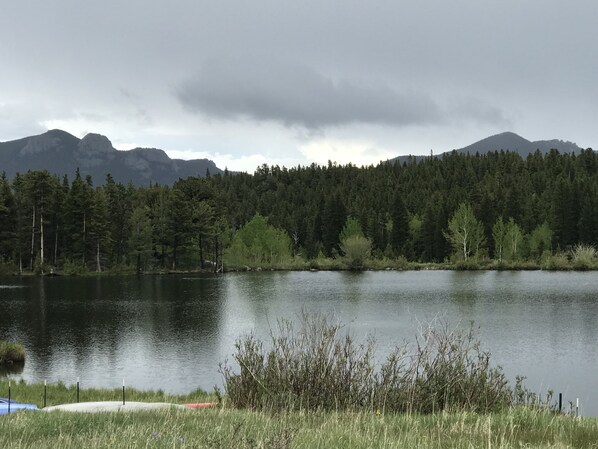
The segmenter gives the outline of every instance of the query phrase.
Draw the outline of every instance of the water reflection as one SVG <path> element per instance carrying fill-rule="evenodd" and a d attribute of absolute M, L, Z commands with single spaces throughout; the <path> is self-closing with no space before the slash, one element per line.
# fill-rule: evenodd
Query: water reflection
<path fill-rule="evenodd" d="M 23 342 L 27 351 L 27 360 L 21 375 L 24 379 L 74 382 L 78 376 L 86 386 L 118 386 L 125 376 L 128 384 L 141 388 L 159 388 L 175 392 L 187 392 L 199 386 L 208 389 L 219 383 L 218 364 L 233 352 L 234 341 L 240 335 L 252 331 L 264 339 L 279 318 L 298 320 L 303 312 L 323 313 L 347 323 L 347 328 L 358 340 L 374 333 L 382 354 L 403 341 L 412 341 L 420 325 L 440 317 L 450 325 L 466 327 L 472 320 L 480 328 L 482 343 L 512 379 L 517 374 L 527 375 L 532 388 L 553 388 L 584 399 L 586 412 L 598 415 L 598 386 L 594 373 L 598 372 L 598 306 L 596 273 L 482 272 L 423 271 L 419 272 L 363 272 L 238 273 L 221 276 L 157 276 L 78 278 L 31 278 L 0 280 L 0 284 L 14 288 L 0 288 L 0 338 Z"/>

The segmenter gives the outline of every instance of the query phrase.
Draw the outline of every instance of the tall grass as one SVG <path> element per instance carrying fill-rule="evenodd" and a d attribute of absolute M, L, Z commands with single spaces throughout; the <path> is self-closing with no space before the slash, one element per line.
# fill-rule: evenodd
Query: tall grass
<path fill-rule="evenodd" d="M 425 415 L 409 414 L 383 414 L 356 412 L 302 413 L 298 412 L 273 414 L 220 408 L 202 410 L 163 410 L 150 412 L 90 414 L 23 412 L 0 417 L 0 447 L 14 449 L 36 448 L 41 449 L 117 448 L 121 449 L 144 448 L 272 449 L 309 448 L 343 449 L 350 448 L 376 449 L 405 448 L 465 449 L 476 448 L 558 448 L 595 448 L 598 440 L 598 419 L 577 419 L 522 409 L 510 409 L 500 413 L 483 415 L 462 412 Z"/>
<path fill-rule="evenodd" d="M 277 332 L 272 331 L 269 349 L 252 334 L 236 340 L 234 358 L 240 369 L 238 374 L 228 362 L 220 366 L 229 402 L 235 407 L 265 410 L 352 410 L 431 413 L 446 410 L 460 410 L 476 412 L 486 412 L 504 409 L 512 404 L 513 393 L 501 368 L 491 366 L 489 353 L 482 350 L 473 329 L 466 332 L 454 332 L 445 325 L 427 327 L 417 338 L 413 349 L 406 345 L 396 347 L 378 369 L 375 360 L 375 342 L 371 339 L 363 344 L 356 344 L 350 335 L 344 333 L 341 325 L 333 323 L 325 317 L 304 315 L 301 330 L 296 330 L 292 322 L 285 320 L 279 322 Z"/>
<path fill-rule="evenodd" d="M 25 360 L 25 349 L 21 344 L 17 343 L 13 343 L 0 340 L 0 366 L 4 365 L 23 364 Z"/>
<path fill-rule="evenodd" d="M 572 249 L 571 253 L 573 268 L 577 270 L 587 270 L 596 268 L 597 262 L 597 251 L 593 246 L 589 245 L 578 244 Z"/>

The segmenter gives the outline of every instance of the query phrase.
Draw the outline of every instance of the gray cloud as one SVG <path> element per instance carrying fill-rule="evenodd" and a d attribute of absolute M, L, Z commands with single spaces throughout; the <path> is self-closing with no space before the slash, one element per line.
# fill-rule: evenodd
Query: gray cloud
<path fill-rule="evenodd" d="M 360 83 L 344 79 L 335 80 L 305 66 L 270 62 L 266 64 L 259 62 L 244 63 L 217 61 L 212 61 L 205 64 L 199 75 L 183 83 L 177 91 L 177 96 L 183 105 L 206 115 L 233 120 L 240 117 L 262 120 L 280 122 L 288 126 L 299 126 L 314 128 L 362 123 L 401 126 L 417 124 L 421 125 L 440 122 L 441 118 L 439 107 L 429 96 L 415 91 L 399 91 L 387 85 Z"/>
<path fill-rule="evenodd" d="M 188 136 L 185 148 L 203 148 L 214 145 L 203 138 L 218 128 L 200 118 L 207 117 L 226 119 L 217 125 L 231 131 L 227 147 L 241 155 L 248 145 L 248 128 L 254 139 L 254 152 L 277 133 L 287 133 L 278 153 L 294 151 L 295 135 L 302 132 L 307 140 L 321 131 L 330 137 L 342 132 L 373 141 L 390 131 L 389 146 L 427 147 L 432 134 L 445 146 L 464 144 L 488 134 L 512 129 L 531 139 L 561 138 L 595 146 L 598 136 L 594 122 L 598 112 L 598 43 L 595 20 L 598 15 L 598 1 L 578 0 L 566 4 L 561 0 L 509 0 L 482 2 L 478 0 L 418 1 L 307 0 L 299 2 L 227 0 L 178 0 L 172 3 L 158 0 L 105 0 L 101 2 L 36 1 L 34 14 L 30 2 L 4 2 L 0 20 L 0 140 L 11 138 L 22 129 L 25 134 L 47 122 L 83 127 L 116 130 L 115 141 L 132 142 L 154 133 L 166 137 Z M 264 126 L 252 127 L 254 122 L 264 122 Z M 454 142 L 455 135 L 467 141 Z M 405 136 L 415 134 L 408 142 Z"/>
<path fill-rule="evenodd" d="M 261 121 L 279 122 L 287 126 L 297 126 L 314 129 L 355 124 L 375 124 L 395 127 L 432 125 L 463 120 L 485 123 L 506 124 L 507 120 L 499 108 L 472 97 L 453 99 L 444 106 L 425 93 L 410 89 L 398 90 L 387 83 L 357 82 L 344 78 L 334 79 L 306 66 L 276 61 L 237 60 L 213 60 L 206 63 L 198 75 L 181 83 L 176 92 L 177 99 L 187 108 L 208 116 L 230 120 L 245 118 Z"/>

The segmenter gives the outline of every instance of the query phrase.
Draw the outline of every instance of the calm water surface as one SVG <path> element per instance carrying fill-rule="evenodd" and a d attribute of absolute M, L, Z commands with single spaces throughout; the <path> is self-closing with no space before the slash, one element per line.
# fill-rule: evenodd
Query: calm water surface
<path fill-rule="evenodd" d="M 334 272 L 246 273 L 217 276 L 152 276 L 136 277 L 0 279 L 0 339 L 20 340 L 26 347 L 28 355 L 23 373 L 11 376 L 28 380 L 73 383 L 79 376 L 84 386 L 118 387 L 124 377 L 129 385 L 142 389 L 161 389 L 179 394 L 199 387 L 209 390 L 222 383 L 217 365 L 232 355 L 235 337 L 253 331 L 263 338 L 279 318 L 298 319 L 302 311 L 327 313 L 348 324 L 349 331 L 360 340 L 375 335 L 379 354 L 383 355 L 396 343 L 413 340 L 421 324 L 437 319 L 466 328 L 472 320 L 479 328 L 483 347 L 491 351 L 495 363 L 501 365 L 512 380 L 517 373 L 527 376 L 526 384 L 535 390 L 563 392 L 567 401 L 580 397 L 583 413 L 598 416 L 598 273 L 478 272 L 421 271 L 348 273 Z"/>

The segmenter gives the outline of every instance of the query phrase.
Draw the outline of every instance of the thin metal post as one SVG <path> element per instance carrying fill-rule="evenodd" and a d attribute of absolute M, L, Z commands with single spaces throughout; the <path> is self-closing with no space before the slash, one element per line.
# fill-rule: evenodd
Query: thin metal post
<path fill-rule="evenodd" d="M 80 380 L 78 376 L 76 386 L 76 402 L 79 403 L 80 399 Z"/>
<path fill-rule="evenodd" d="M 125 380 L 123 377 L 122 390 L 122 400 L 124 406 L 125 404 Z"/>
<path fill-rule="evenodd" d="M 8 414 L 10 414 L 11 410 L 11 383 L 9 380 L 8 391 Z"/>
<path fill-rule="evenodd" d="M 562 393 L 559 393 L 559 413 L 563 412 L 562 411 Z"/>
<path fill-rule="evenodd" d="M 575 413 L 576 417 L 579 416 L 579 398 L 576 398 L 576 404 Z"/>
<path fill-rule="evenodd" d="M 43 407 L 45 408 L 47 404 L 47 380 L 44 380 L 44 394 Z"/>

